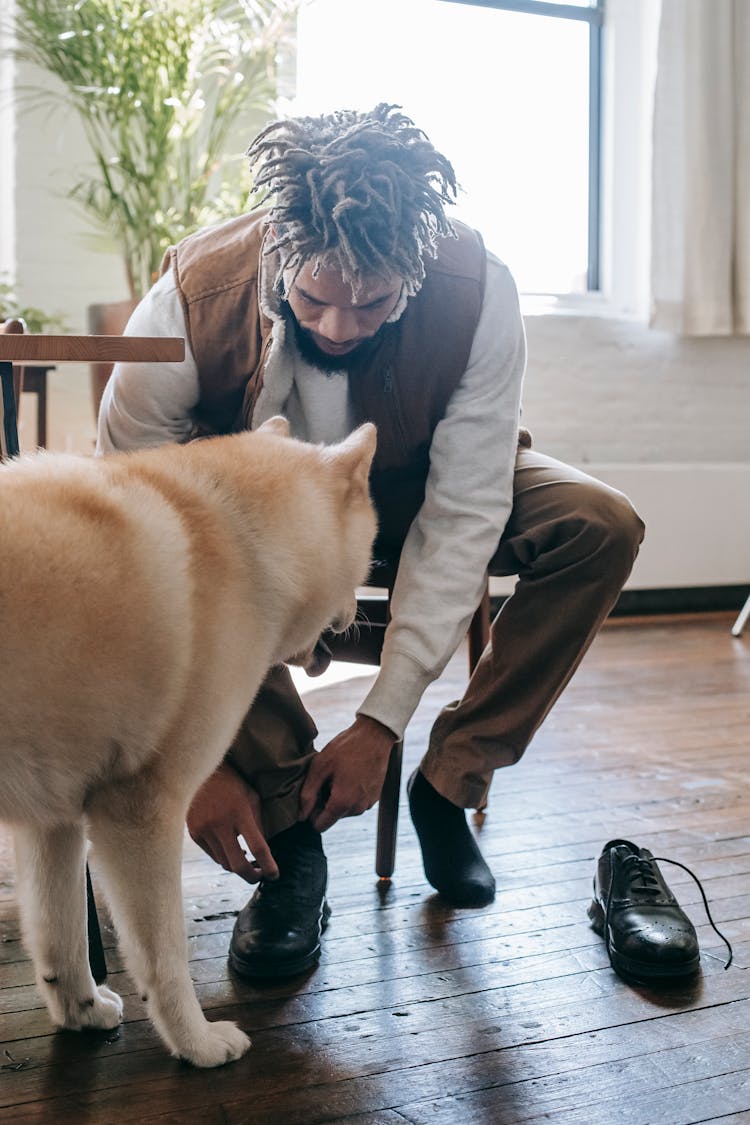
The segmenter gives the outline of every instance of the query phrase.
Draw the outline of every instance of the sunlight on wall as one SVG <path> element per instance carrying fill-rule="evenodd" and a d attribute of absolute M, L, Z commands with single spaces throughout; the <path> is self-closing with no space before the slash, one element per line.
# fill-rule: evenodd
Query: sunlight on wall
<path fill-rule="evenodd" d="M 301 12 L 298 42 L 298 85 L 292 113 L 318 113 L 340 108 L 369 108 L 381 101 L 398 104 L 451 160 L 464 191 L 453 213 L 478 227 L 490 248 L 510 265 L 522 292 L 563 292 L 584 290 L 587 258 L 588 162 L 588 28 L 584 23 L 424 0 L 313 0 Z"/>

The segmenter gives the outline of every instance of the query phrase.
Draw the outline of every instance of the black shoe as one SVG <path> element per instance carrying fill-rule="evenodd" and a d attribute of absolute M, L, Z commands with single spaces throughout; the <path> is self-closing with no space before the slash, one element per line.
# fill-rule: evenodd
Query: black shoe
<path fill-rule="evenodd" d="M 327 863 L 320 836 L 307 822 L 301 822 L 280 833 L 269 842 L 281 875 L 277 881 L 262 881 L 245 907 L 240 911 L 233 930 L 229 952 L 229 963 L 239 975 L 250 978 L 282 977 L 302 973 L 319 960 L 321 935 L 327 924 L 330 912 L 325 896 L 327 880 Z"/>
<path fill-rule="evenodd" d="M 416 770 L 409 779 L 407 786 L 411 816 L 421 845 L 425 875 L 432 886 L 451 904 L 457 906 L 484 906 L 493 901 L 495 896 L 495 880 L 480 851 L 466 820 L 464 811 L 438 793 L 420 771 Z"/>
<path fill-rule="evenodd" d="M 700 962 L 699 946 L 695 929 L 668 887 L 652 854 L 626 840 L 615 839 L 606 844 L 599 859 L 594 879 L 594 898 L 588 910 L 588 915 L 596 932 L 605 939 L 612 966 L 621 976 L 636 980 L 650 980 L 691 976 L 698 971 Z"/>

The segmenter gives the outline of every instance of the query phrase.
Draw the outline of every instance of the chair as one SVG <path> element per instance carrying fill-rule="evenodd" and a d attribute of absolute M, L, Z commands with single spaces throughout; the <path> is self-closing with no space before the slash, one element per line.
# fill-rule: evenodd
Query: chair
<path fill-rule="evenodd" d="M 362 620 L 357 637 L 348 638 L 336 644 L 335 657 L 357 663 L 379 664 L 386 627 L 389 619 L 390 592 L 394 575 L 385 576 L 384 593 L 365 592 L 358 597 L 358 618 Z M 390 880 L 394 871 L 403 753 L 403 740 L 399 740 L 392 748 L 379 802 L 378 814 L 375 871 L 381 880 Z M 490 634 L 490 611 L 489 586 L 486 580 L 482 597 L 468 629 L 468 662 L 470 676 L 488 643 Z"/>
<path fill-rule="evenodd" d="M 126 360 L 133 362 L 179 361 L 184 358 L 184 341 L 180 338 L 165 338 L 25 335 L 23 321 L 16 320 L 0 323 L 0 461 L 18 455 L 17 406 L 22 384 L 23 368 L 13 360 L 50 361 L 56 362 Z M 86 872 L 88 947 L 90 969 L 97 985 L 106 981 L 107 970 L 90 873 L 87 865 Z"/>

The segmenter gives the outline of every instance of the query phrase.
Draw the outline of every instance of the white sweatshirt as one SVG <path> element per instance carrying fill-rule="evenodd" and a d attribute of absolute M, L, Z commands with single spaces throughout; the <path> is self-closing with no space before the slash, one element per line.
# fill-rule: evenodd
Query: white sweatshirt
<path fill-rule="evenodd" d="M 409 531 L 402 551 L 379 675 L 357 713 L 374 717 L 400 737 L 427 686 L 439 676 L 464 636 L 481 594 L 487 564 L 495 551 L 511 510 L 513 477 L 526 347 L 516 288 L 507 268 L 489 252 L 483 305 L 468 365 L 433 436 L 424 503 Z M 197 365 L 186 342 L 186 358 L 182 363 L 117 364 L 104 392 L 100 411 L 97 453 L 134 449 L 188 440 L 199 391 Z M 253 427 L 278 412 L 287 415 L 293 435 L 305 440 L 330 443 L 347 436 L 354 424 L 346 377 L 326 375 L 304 362 L 284 326 L 273 291 L 264 285 L 264 308 L 274 321 L 273 342 L 264 376 L 264 386 L 254 412 Z M 136 308 L 125 334 L 187 336 L 183 311 L 171 271 L 162 276 Z"/>

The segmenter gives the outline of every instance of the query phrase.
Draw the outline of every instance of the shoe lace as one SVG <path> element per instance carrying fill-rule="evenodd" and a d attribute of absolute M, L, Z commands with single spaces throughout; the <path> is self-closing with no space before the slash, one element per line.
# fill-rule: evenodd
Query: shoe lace
<path fill-rule="evenodd" d="M 654 871 L 652 862 L 632 853 L 624 859 L 623 864 L 628 883 L 629 889 L 636 890 L 640 893 L 658 895 L 662 889 Z"/>
<path fill-rule="evenodd" d="M 718 928 L 713 919 L 709 906 L 708 900 L 703 887 L 698 877 L 690 868 L 678 861 L 673 860 L 666 857 L 655 857 L 655 861 L 669 863 L 680 868 L 690 875 L 694 881 L 700 893 L 708 921 L 711 927 L 717 935 L 726 945 L 728 953 L 728 958 L 724 965 L 724 970 L 728 969 L 732 963 L 733 959 L 733 949 L 731 944 L 722 931 Z"/>
<path fill-rule="evenodd" d="M 701 895 L 708 922 L 714 931 L 727 947 L 728 958 L 723 967 L 726 971 L 733 962 L 733 950 L 729 941 L 715 923 L 711 913 L 707 897 L 699 878 L 690 868 L 678 861 L 665 857 L 655 857 L 651 860 L 631 853 L 623 861 L 629 887 L 643 893 L 655 895 L 661 893 L 661 885 L 653 867 L 654 862 L 668 863 L 680 868 L 689 874 L 696 884 Z M 609 930 L 614 865 L 611 866 L 605 921 L 607 931 Z"/>

